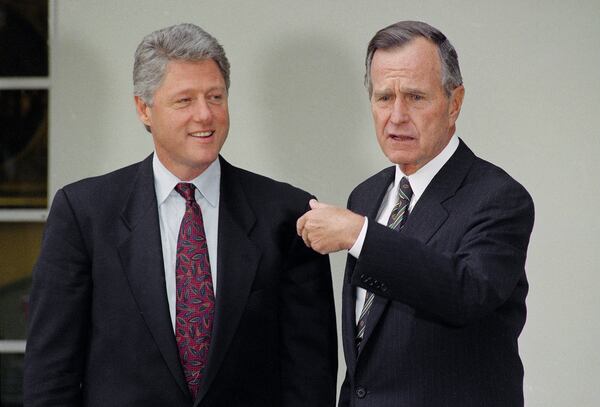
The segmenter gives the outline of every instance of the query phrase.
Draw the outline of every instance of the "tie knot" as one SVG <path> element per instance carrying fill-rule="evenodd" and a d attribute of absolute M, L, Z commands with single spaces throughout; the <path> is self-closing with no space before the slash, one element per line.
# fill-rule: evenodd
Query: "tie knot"
<path fill-rule="evenodd" d="M 406 177 L 402 177 L 400 181 L 398 192 L 400 196 L 400 198 L 409 201 L 411 200 L 413 193 L 412 189 L 408 180 Z"/>
<path fill-rule="evenodd" d="M 195 202 L 195 186 L 191 183 L 178 183 L 175 187 L 175 189 L 186 201 L 187 202 Z"/>

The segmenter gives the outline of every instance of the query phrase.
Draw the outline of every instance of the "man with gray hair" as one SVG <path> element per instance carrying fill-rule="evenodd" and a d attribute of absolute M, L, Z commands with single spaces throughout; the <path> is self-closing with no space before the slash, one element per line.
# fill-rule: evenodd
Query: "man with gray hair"
<path fill-rule="evenodd" d="M 289 406 L 332 406 L 335 402 L 337 358 L 334 308 L 328 257 L 308 250 L 294 231 L 295 220 L 308 209 L 309 193 L 232 166 L 219 155 L 229 130 L 228 96 L 230 67 L 222 46 L 209 34 L 192 24 L 180 24 L 148 34 L 135 51 L 134 96 L 138 116 L 154 140 L 154 153 L 141 162 L 105 175 L 80 181 L 57 190 L 48 219 L 41 252 L 33 274 L 24 384 L 25 406 L 174 407 Z"/>
<path fill-rule="evenodd" d="M 365 180 L 350 194 L 347 210 L 311 200 L 311 210 L 297 221 L 297 230 L 306 245 L 323 254 L 345 249 L 349 251 L 343 289 L 343 340 L 347 372 L 340 394 L 340 406 L 407 407 L 514 407 L 523 406 L 523 370 L 517 342 L 526 318 L 525 299 L 528 287 L 524 268 L 527 248 L 534 218 L 533 202 L 525 189 L 501 169 L 477 157 L 455 133 L 464 93 L 456 50 L 440 31 L 423 22 L 403 21 L 379 30 L 367 48 L 365 83 L 369 94 L 377 138 L 383 152 L 394 165 Z"/>

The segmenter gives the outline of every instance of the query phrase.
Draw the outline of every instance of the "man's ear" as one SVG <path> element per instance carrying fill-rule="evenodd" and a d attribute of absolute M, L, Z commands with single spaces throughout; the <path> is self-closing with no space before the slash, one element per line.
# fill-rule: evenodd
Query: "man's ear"
<path fill-rule="evenodd" d="M 138 96 L 134 96 L 134 101 L 136 106 L 136 110 L 139 118 L 143 124 L 147 127 L 151 127 L 151 116 L 150 107 Z"/>
<path fill-rule="evenodd" d="M 460 113 L 461 108 L 464 97 L 465 91 L 464 86 L 460 85 L 453 90 L 450 96 L 449 113 L 449 117 L 450 121 L 449 126 L 450 127 L 454 126 L 457 119 Z"/>

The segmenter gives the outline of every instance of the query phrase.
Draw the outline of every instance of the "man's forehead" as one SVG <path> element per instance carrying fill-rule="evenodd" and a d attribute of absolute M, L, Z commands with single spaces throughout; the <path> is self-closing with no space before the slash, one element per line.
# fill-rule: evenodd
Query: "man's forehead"
<path fill-rule="evenodd" d="M 408 66 L 414 65 L 419 66 L 426 64 L 438 65 L 441 63 L 437 45 L 428 39 L 421 37 L 417 37 L 401 45 L 387 48 L 380 48 L 376 50 L 373 56 L 373 65 L 377 62 L 401 62 Z"/>
<path fill-rule="evenodd" d="M 215 81 L 222 82 L 224 87 L 225 81 L 223 75 L 214 59 L 203 59 L 201 60 L 171 60 L 167 63 L 162 82 L 169 81 L 192 81 L 196 80 L 205 81 Z"/>
<path fill-rule="evenodd" d="M 400 77 L 427 78 L 436 77 L 441 78 L 441 63 L 437 47 L 434 43 L 424 38 L 417 38 L 399 47 L 388 48 L 384 49 L 378 49 L 374 54 L 371 66 L 371 74 L 374 79 L 378 77 Z"/>
<path fill-rule="evenodd" d="M 219 66 L 215 60 L 211 58 L 203 58 L 199 59 L 195 59 L 191 60 L 185 59 L 169 59 L 165 66 L 165 74 L 169 73 L 170 71 L 186 69 L 187 68 L 199 66 L 210 66 L 215 68 L 220 72 Z"/>

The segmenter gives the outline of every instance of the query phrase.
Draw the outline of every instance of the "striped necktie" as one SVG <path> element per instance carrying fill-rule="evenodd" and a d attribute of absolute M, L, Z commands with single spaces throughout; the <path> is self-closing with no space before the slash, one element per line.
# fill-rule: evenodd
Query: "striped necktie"
<path fill-rule="evenodd" d="M 412 189 L 408 180 L 406 177 L 402 177 L 399 184 L 397 201 L 393 208 L 388 220 L 387 225 L 388 227 L 397 231 L 401 230 L 407 220 L 410 201 L 413 194 Z M 375 295 L 371 291 L 367 291 L 365 298 L 365 302 L 362 309 L 357 326 L 358 333 L 357 331 L 356 343 L 358 347 L 364 335 L 365 330 L 369 313 L 372 306 Z"/>

